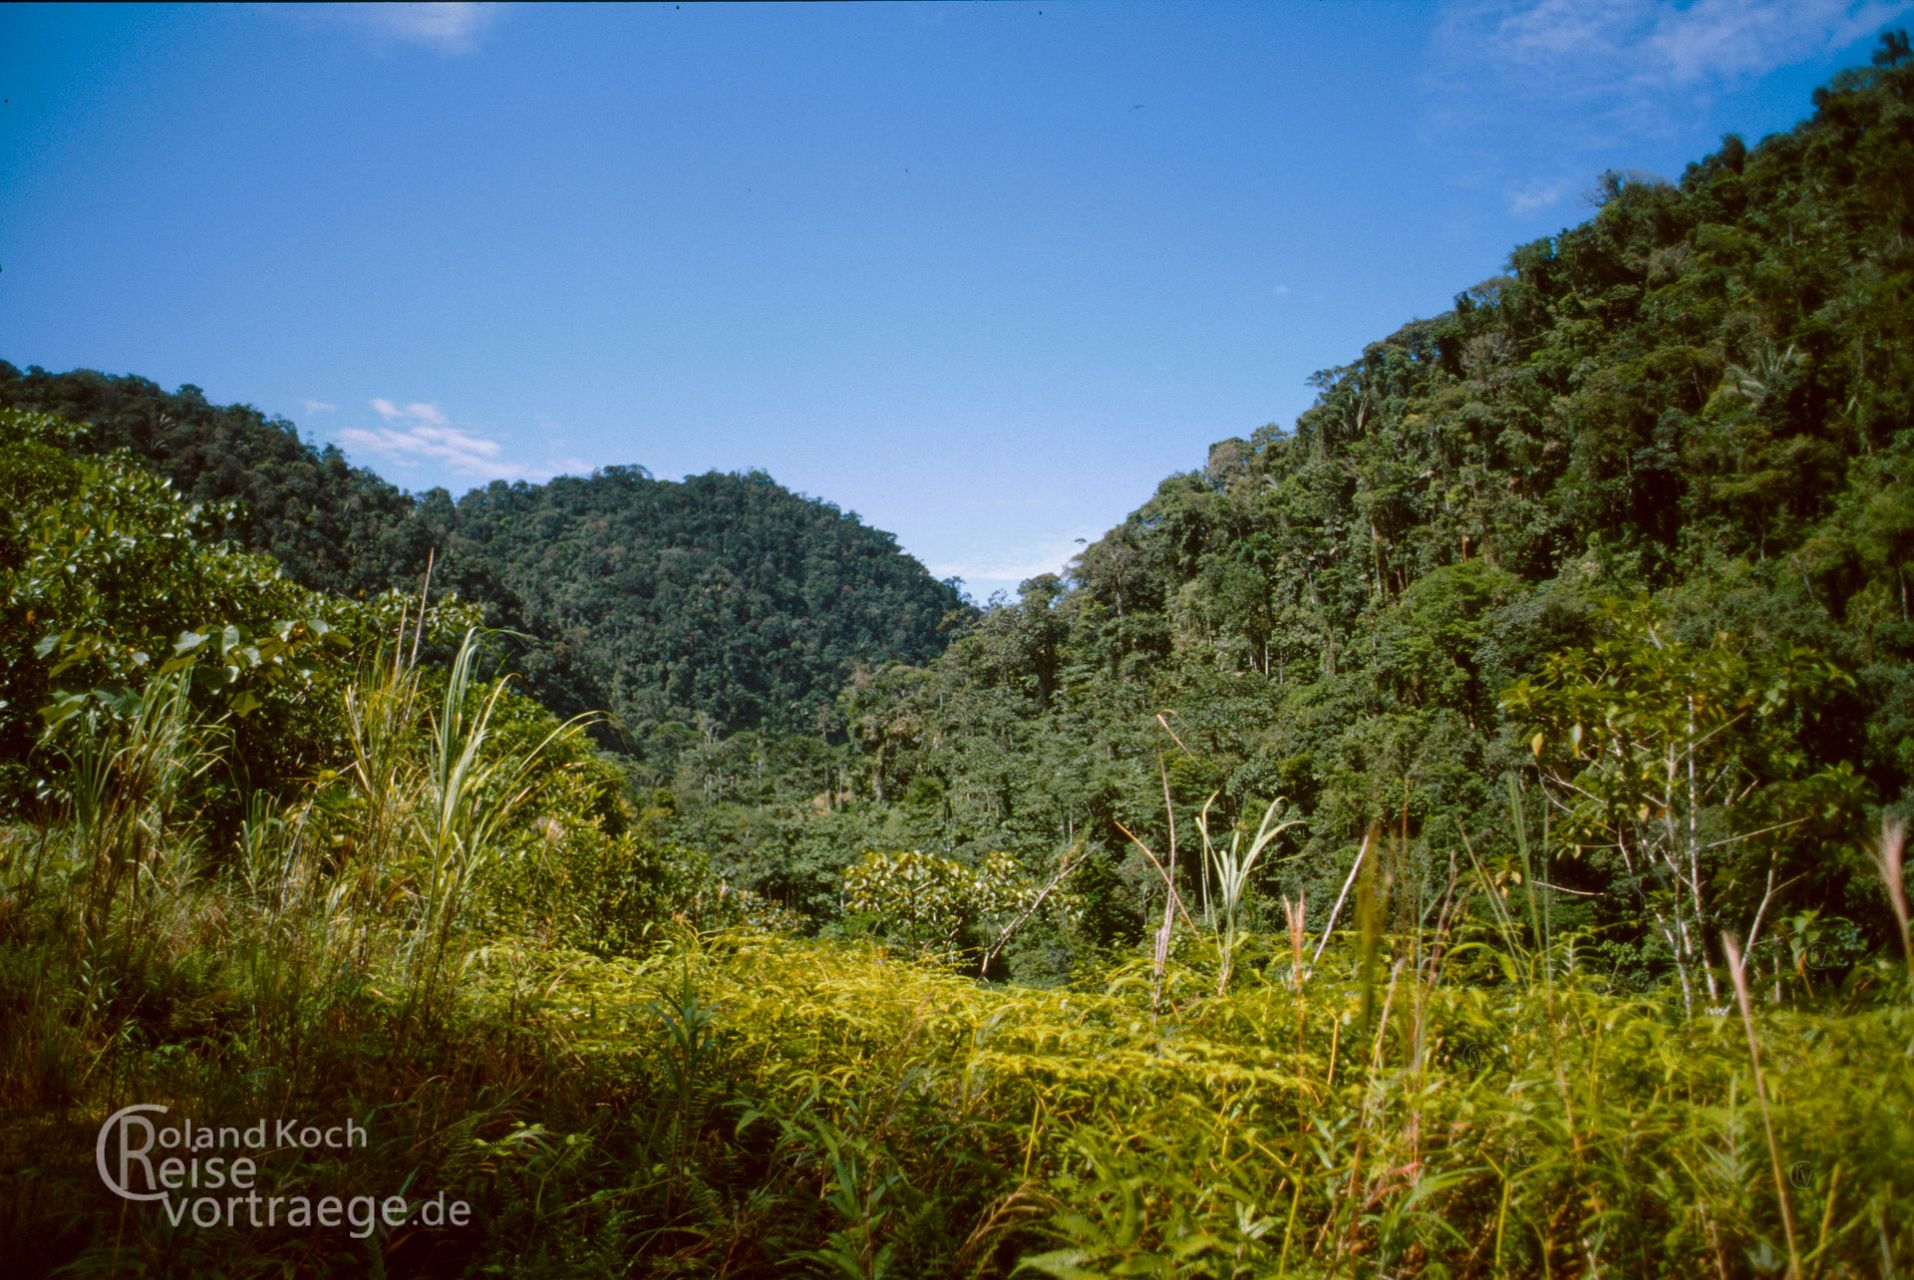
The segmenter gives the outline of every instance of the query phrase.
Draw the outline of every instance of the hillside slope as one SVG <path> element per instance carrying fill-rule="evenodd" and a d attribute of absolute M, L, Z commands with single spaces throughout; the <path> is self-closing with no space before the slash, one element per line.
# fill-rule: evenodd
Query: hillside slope
<path fill-rule="evenodd" d="M 1487 866 L 1519 867 L 1507 776 L 1523 787 L 1536 841 L 1546 810 L 1562 912 L 1608 929 L 1631 963 L 1657 966 L 1639 847 L 1616 814 L 1683 828 L 1699 899 L 1727 903 L 1706 922 L 1746 930 L 1769 885 L 1808 929 L 1839 920 L 1885 930 L 1858 841 L 1880 811 L 1914 804 L 1914 626 L 1908 578 L 1914 531 L 1914 67 L 1898 45 L 1817 93 L 1814 118 L 1753 148 L 1734 137 L 1675 181 L 1609 174 L 1588 222 L 1514 250 L 1505 274 L 1464 290 L 1448 313 L 1412 322 L 1316 380 L 1320 398 L 1296 423 L 1213 445 L 1203 469 L 1167 478 L 1151 501 L 1082 553 L 1066 579 L 1037 578 L 925 668 L 874 672 L 846 697 L 870 839 L 973 856 L 1006 847 L 1040 862 L 1081 838 L 1102 853 L 1106 937 L 1143 928 L 1161 884 L 1125 832 L 1166 843 L 1164 785 L 1187 816 L 1217 792 L 1212 821 L 1224 826 L 1281 794 L 1309 817 L 1304 843 L 1268 875 L 1286 892 L 1334 897 L 1356 842 L 1376 823 L 1399 835 L 1404 868 L 1466 837 Z M 1693 759 L 1693 788 L 1650 797 L 1637 773 Z M 817 901 L 829 876 L 793 896 Z"/>
<path fill-rule="evenodd" d="M 294 425 L 245 406 L 215 406 L 191 385 L 170 394 L 148 380 L 81 370 L 58 374 L 0 363 L 0 405 L 44 412 L 91 426 L 82 448 L 131 451 L 193 502 L 238 502 L 229 532 L 245 547 L 271 553 L 302 586 L 350 594 L 418 584 L 436 552 L 435 583 L 487 604 L 489 622 L 530 637 L 518 661 L 540 700 L 565 710 L 610 709 L 635 733 L 672 720 L 719 729 L 813 730 L 854 664 L 929 660 L 945 645 L 944 618 L 963 604 L 954 586 L 937 582 L 887 534 L 826 503 L 792 494 L 764 475 L 706 474 L 680 483 L 654 480 L 641 468 L 624 467 L 541 485 L 495 483 L 455 501 L 442 489 L 414 496 L 300 438 Z"/>

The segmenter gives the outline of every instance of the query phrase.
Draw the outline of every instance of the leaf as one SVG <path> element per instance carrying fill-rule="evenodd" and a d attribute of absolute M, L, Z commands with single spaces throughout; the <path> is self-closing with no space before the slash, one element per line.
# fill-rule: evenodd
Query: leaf
<path fill-rule="evenodd" d="M 1039 1255 L 1027 1255 L 1019 1260 L 1017 1270 L 1037 1270 L 1061 1280 L 1102 1280 L 1103 1272 L 1088 1269 L 1081 1265 L 1090 1259 L 1087 1251 L 1076 1249 L 1062 1249 Z"/>

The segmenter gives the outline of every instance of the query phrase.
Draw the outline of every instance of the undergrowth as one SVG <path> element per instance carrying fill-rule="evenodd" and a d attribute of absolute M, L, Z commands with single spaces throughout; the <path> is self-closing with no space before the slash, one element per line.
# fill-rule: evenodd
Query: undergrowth
<path fill-rule="evenodd" d="M 476 679 L 467 649 L 431 696 L 404 662 L 372 667 L 347 693 L 352 762 L 288 804 L 252 803 L 231 847 L 215 847 L 185 782 L 214 774 L 230 739 L 194 719 L 188 699 L 158 682 L 123 724 L 78 722 L 70 802 L 49 821 L 0 831 L 0 1250 L 8 1275 L 1012 1276 L 1901 1276 L 1914 1252 L 1907 1151 L 1914 1148 L 1914 1014 L 1895 964 L 1879 962 L 1815 1008 L 1739 1001 L 1690 1018 L 1676 997 L 1619 993 L 1585 966 L 1580 939 L 1523 922 L 1484 875 L 1474 898 L 1453 873 L 1439 910 L 1386 930 L 1373 858 L 1352 867 L 1357 923 L 1307 947 L 1305 904 L 1286 904 L 1287 938 L 1243 928 L 1231 897 L 1199 927 L 1172 890 L 1158 947 L 1052 990 L 998 986 L 875 946 L 679 920 L 605 946 L 607 924 L 565 904 L 579 874 L 633 849 L 558 829 L 578 802 L 560 728 L 495 721 L 499 690 Z M 463 1221 L 366 1229 L 174 1225 L 157 1205 L 119 1200 L 96 1173 L 96 1137 L 105 1118 L 131 1103 L 159 1104 L 203 1127 L 280 1119 L 363 1128 L 364 1144 L 344 1150 L 274 1147 L 260 1156 L 275 1194 L 453 1197 L 471 1207 Z M 1900 843 L 1886 839 L 1879 861 L 1891 890 L 1901 884 Z"/>

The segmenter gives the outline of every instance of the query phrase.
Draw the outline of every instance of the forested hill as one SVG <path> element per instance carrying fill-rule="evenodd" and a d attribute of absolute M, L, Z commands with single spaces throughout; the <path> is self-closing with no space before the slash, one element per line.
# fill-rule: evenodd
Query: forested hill
<path fill-rule="evenodd" d="M 86 369 L 53 374 L 36 367 L 23 371 L 0 359 L 0 406 L 44 412 L 90 428 L 78 447 L 92 451 L 129 450 L 191 503 L 238 502 L 231 535 L 249 549 L 273 554 L 290 578 L 312 588 L 344 594 L 381 591 L 423 569 L 427 549 L 416 540 L 424 529 L 413 522 L 414 499 L 371 472 L 351 466 L 336 447 L 317 449 L 302 441 L 292 422 L 267 418 L 248 405 L 212 405 L 196 385 L 170 393 L 141 376 L 112 376 Z"/>
<path fill-rule="evenodd" d="M 1639 864 L 1613 861 L 1636 835 L 1603 826 L 1615 814 L 1689 815 L 1711 843 L 1703 873 L 1743 931 L 1770 883 L 1784 906 L 1850 916 L 1859 834 L 1880 810 L 1914 800 L 1914 582 L 1914 67 L 1896 43 L 1817 93 L 1813 119 L 1752 147 L 1733 137 L 1674 181 L 1634 174 L 1601 178 L 1587 222 L 1514 250 L 1505 274 L 1465 289 L 1448 313 L 1411 323 L 1318 378 L 1319 400 L 1293 425 L 1215 444 L 1203 469 L 1168 478 L 1151 501 L 1083 552 L 1067 577 L 1035 579 L 925 669 L 874 673 L 846 697 L 866 795 L 909 832 L 884 838 L 970 856 L 998 847 L 1043 857 L 1084 836 L 1146 897 L 1154 878 L 1117 825 L 1165 839 L 1159 751 L 1180 812 L 1220 792 L 1213 820 L 1230 821 L 1281 794 L 1308 816 L 1307 845 L 1282 874 L 1286 886 L 1334 895 L 1350 847 L 1372 823 L 1451 851 L 1462 834 L 1487 861 L 1514 857 L 1507 776 L 1544 793 L 1574 857 L 1558 874 L 1578 905 L 1650 949 Z M 1646 795 L 1642 777 L 1692 755 L 1698 783 L 1685 799 Z"/>
<path fill-rule="evenodd" d="M 944 648 L 947 615 L 965 608 L 956 587 L 936 581 L 887 534 L 828 504 L 795 496 L 763 473 L 694 475 L 681 483 L 656 481 L 637 468 L 611 467 L 585 479 L 562 477 L 543 485 L 494 483 L 453 503 L 435 491 L 418 508 L 432 544 L 446 548 L 447 582 L 468 598 L 494 602 L 509 616 L 536 619 L 547 645 L 524 655 L 527 674 L 567 709 L 609 708 L 634 728 L 701 716 L 712 730 L 758 726 L 792 732 L 815 731 L 855 662 L 928 661 Z"/>
<path fill-rule="evenodd" d="M 543 485 L 497 483 L 455 500 L 443 489 L 416 496 L 301 440 L 294 426 L 245 406 L 215 406 L 191 385 L 170 394 L 148 380 L 83 370 L 57 374 L 0 363 L 0 405 L 47 412 L 90 427 L 81 448 L 132 451 L 194 502 L 238 502 L 230 534 L 248 548 L 272 553 L 292 578 L 311 587 L 350 594 L 418 584 L 435 551 L 434 586 L 486 603 L 489 621 L 531 637 L 515 660 L 543 702 L 566 710 L 609 709 L 635 729 L 676 720 L 717 729 L 812 729 L 855 663 L 922 662 L 942 651 L 946 614 L 964 607 L 956 588 L 936 581 L 887 534 L 826 503 L 794 495 L 764 475 L 708 474 L 677 482 L 654 480 L 640 468 L 610 468 L 587 479 L 565 477 Z"/>
<path fill-rule="evenodd" d="M 1424 655 L 1411 618 L 1479 614 L 1548 582 L 1594 594 L 1659 593 L 1693 634 L 1713 628 L 1822 646 L 1862 675 L 1869 690 L 1871 769 L 1890 795 L 1908 779 L 1909 552 L 1914 552 L 1914 82 L 1914 63 L 1846 72 L 1817 94 L 1814 118 L 1751 149 L 1735 136 L 1673 183 L 1640 174 L 1605 174 L 1589 222 L 1514 250 L 1506 273 L 1460 293 L 1451 312 L 1408 324 L 1346 366 L 1319 373 L 1320 399 L 1289 431 L 1273 428 L 1213 446 L 1205 469 L 1167 479 L 1149 504 L 1084 553 L 1076 568 L 1080 608 L 1105 662 L 1134 651 L 1201 652 L 1224 670 L 1257 671 L 1291 686 L 1359 666 L 1383 677 L 1379 695 L 1405 709 L 1446 701 L 1475 721 L 1493 710 L 1493 690 L 1471 678 L 1467 652 L 1450 643 Z"/>

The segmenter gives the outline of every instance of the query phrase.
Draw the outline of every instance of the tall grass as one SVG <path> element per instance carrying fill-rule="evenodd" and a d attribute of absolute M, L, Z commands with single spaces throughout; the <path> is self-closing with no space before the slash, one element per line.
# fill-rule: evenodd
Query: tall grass
<path fill-rule="evenodd" d="M 492 732 L 503 684 L 479 685 L 475 636 L 467 634 L 450 671 L 437 676 L 407 660 L 379 661 L 344 693 L 345 767 L 287 801 L 250 797 L 233 844 L 216 848 L 199 806 L 215 790 L 230 734 L 194 716 L 185 675 L 154 678 L 126 716 L 81 713 L 62 726 L 66 772 L 50 798 L 49 822 L 0 831 L 0 1255 L 17 1275 L 66 1259 L 78 1274 L 258 1269 L 365 1271 L 378 1256 L 339 1256 L 338 1241 L 181 1237 L 138 1223 L 130 1246 L 91 1170 L 91 1127 L 127 1100 L 166 1102 L 203 1120 L 295 1114 L 404 1115 L 380 1176 L 394 1190 L 417 1175 L 420 1150 L 442 1169 L 463 1169 L 460 1143 L 491 1139 L 527 1080 L 556 1075 L 545 1044 L 528 1039 L 510 1020 L 476 1023 L 447 978 L 468 943 L 476 899 L 506 881 L 498 872 L 543 848 L 524 815 L 552 771 L 541 768 L 547 747 L 576 726 L 559 726 L 531 745 L 510 745 Z M 419 1108 L 449 1088 L 436 1120 Z"/>
<path fill-rule="evenodd" d="M 549 746 L 591 717 L 581 717 L 553 729 L 529 749 L 508 753 L 488 749 L 492 719 L 507 683 L 500 679 L 469 711 L 466 704 L 474 698 L 474 665 L 477 659 L 476 633 L 468 631 L 453 661 L 439 709 L 431 721 L 420 804 L 415 807 L 413 829 L 427 853 L 427 868 L 420 914 L 410 950 L 416 989 L 429 998 L 440 980 L 453 930 L 475 887 L 511 855 L 503 832 L 536 791 L 538 769 Z"/>
<path fill-rule="evenodd" d="M 330 824 L 345 854 L 336 870 L 329 906 L 399 912 L 406 925 L 403 936 L 405 1019 L 440 1004 L 451 943 L 477 890 L 517 858 L 537 856 L 541 842 L 508 838 L 513 825 L 537 795 L 548 749 L 592 719 L 585 715 L 556 726 L 531 746 L 502 751 L 492 725 L 508 683 L 501 679 L 482 689 L 476 675 L 480 652 L 477 631 L 465 632 L 434 704 L 427 681 L 428 671 L 406 655 L 402 639 L 390 659 L 378 658 L 346 692 L 345 707 L 351 762 L 345 778 L 347 814 Z"/>
<path fill-rule="evenodd" d="M 537 848 L 538 762 L 553 738 L 507 739 L 467 637 L 444 677 L 383 660 L 348 695 L 345 766 L 300 797 L 250 806 L 233 849 L 211 850 L 185 782 L 214 768 L 225 743 L 172 690 L 77 753 L 69 813 L 45 829 L 5 832 L 0 890 L 0 1251 L 27 1274 L 353 1274 L 996 1276 L 1870 1276 L 1903 1274 L 1914 1257 L 1914 1076 L 1906 1070 L 1914 1007 L 1894 985 L 1818 1011 L 1757 1004 L 1737 962 L 1740 1020 L 1684 1017 L 1678 999 L 1617 993 L 1575 961 L 1576 936 L 1554 929 L 1538 896 L 1506 897 L 1460 837 L 1446 877 L 1406 885 L 1372 829 L 1316 942 L 1303 903 L 1286 901 L 1282 937 L 1253 929 L 1250 895 L 1286 820 L 1277 806 L 1225 845 L 1200 816 L 1209 911 L 1186 909 L 1166 858 L 1167 924 L 1158 948 L 1051 991 L 990 986 L 868 946 L 667 925 L 645 954 L 607 958 L 497 931 L 488 904 Z M 92 1137 L 101 1117 L 128 1101 L 164 1101 L 201 1120 L 299 1114 L 366 1122 L 374 1143 L 350 1165 L 300 1164 L 301 1186 L 447 1189 L 478 1206 L 469 1229 L 345 1239 L 321 1233 L 178 1233 L 105 1200 L 93 1171 Z"/>
<path fill-rule="evenodd" d="M 46 848 L 55 854 L 65 881 L 83 900 L 83 937 L 99 938 L 112 905 L 124 889 L 138 902 L 156 881 L 178 873 L 198 844 L 192 807 L 197 783 L 220 763 L 225 735 L 200 719 L 191 707 L 191 671 L 153 678 L 144 688 L 130 715 L 121 719 L 91 707 L 69 721 L 67 787 L 68 822 L 54 829 Z M 38 866 L 30 883 L 39 885 Z"/>
<path fill-rule="evenodd" d="M 1285 802 L 1280 797 L 1270 803 L 1246 850 L 1243 845 L 1243 831 L 1233 831 L 1227 846 L 1213 840 L 1208 815 L 1216 797 L 1212 796 L 1197 819 L 1202 840 L 1205 869 L 1213 876 L 1216 888 L 1213 901 L 1206 901 L 1205 917 L 1215 936 L 1218 953 L 1218 995 L 1225 993 L 1234 965 L 1234 959 L 1243 936 L 1251 879 L 1260 856 L 1287 830 L 1302 823 L 1300 817 L 1277 821 Z"/>
<path fill-rule="evenodd" d="M 1715 1019 L 1685 1022 L 1662 1000 L 1608 995 L 1575 973 L 1557 979 L 1552 1007 L 1537 982 L 1494 980 L 1513 961 L 1487 938 L 1460 939 L 1449 982 L 1420 985 L 1421 1013 L 1412 1012 L 1414 971 L 1392 945 L 1370 1038 L 1354 1043 L 1362 997 L 1358 951 L 1338 946 L 1300 994 L 1281 965 L 1253 968 L 1219 997 L 1214 952 L 1168 968 L 1158 1024 L 1151 1028 L 1152 965 L 1146 957 L 1067 992 L 988 988 L 872 951 L 758 935 L 683 936 L 669 955 L 636 962 L 520 955 L 489 968 L 484 981 L 516 989 L 549 982 L 540 1013 L 592 1070 L 637 1056 L 681 1063 L 685 1023 L 657 1015 L 657 979 L 696 987 L 704 1078 L 736 1101 L 708 1119 L 700 1180 L 722 1188 L 727 1169 L 751 1167 L 762 1219 L 742 1238 L 715 1217 L 702 1223 L 706 1262 L 755 1251 L 843 1248 L 836 1274 L 949 1275 L 959 1256 L 989 1275 L 1021 1268 L 1056 1275 L 1744 1275 L 1787 1264 L 1790 1231 L 1747 1130 L 1747 1049 Z M 1909 1011 L 1891 1005 L 1837 1018 L 1780 1014 L 1762 1065 L 1778 1153 L 1801 1181 L 1803 1275 L 1864 1276 L 1914 1248 L 1900 1144 L 1909 1140 L 1914 1087 L 1896 1065 Z M 680 1096 L 680 1077 L 660 1069 L 660 1104 Z M 1826 1083 L 1837 1061 L 1853 1087 Z"/>

